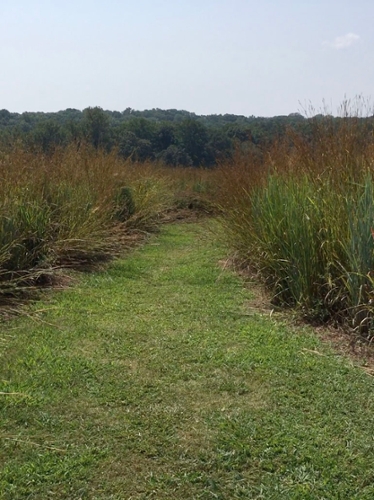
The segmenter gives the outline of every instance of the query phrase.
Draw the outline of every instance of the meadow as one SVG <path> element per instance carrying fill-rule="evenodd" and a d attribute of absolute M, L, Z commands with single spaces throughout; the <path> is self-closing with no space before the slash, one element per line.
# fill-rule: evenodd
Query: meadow
<path fill-rule="evenodd" d="M 214 169 L 169 168 L 157 163 L 125 161 L 112 153 L 75 143 L 47 154 L 31 152 L 20 143 L 1 152 L 0 271 L 0 311 L 21 314 L 1 317 L 0 358 L 0 499 L 50 498 L 93 499 L 241 499 L 373 499 L 373 372 L 364 358 L 355 363 L 319 339 L 312 327 L 291 324 L 287 315 L 277 315 L 277 306 L 293 308 L 306 319 L 319 323 L 334 322 L 346 326 L 353 340 L 372 341 L 374 178 L 373 132 L 365 121 L 344 118 L 338 122 L 327 118 L 313 121 L 311 134 L 305 136 L 291 131 L 286 138 L 262 148 L 250 145 Z M 265 286 L 273 305 L 259 309 L 253 279 Z M 39 301 L 31 300 L 39 290 L 59 284 L 63 290 L 39 294 Z"/>
<path fill-rule="evenodd" d="M 260 146 L 250 143 L 239 145 L 232 159 L 224 159 L 214 169 L 166 167 L 156 162 L 137 162 L 122 159 L 115 150 L 108 152 L 80 142 L 71 144 L 48 153 L 36 152 L 18 142 L 0 152 L 0 301 L 5 302 L 25 296 L 41 284 L 52 283 L 61 267 L 86 267 L 121 254 L 136 234 L 146 234 L 156 229 L 163 221 L 172 220 L 178 210 L 199 209 L 203 212 L 215 212 L 223 229 L 222 234 L 235 261 L 244 267 L 266 286 L 275 305 L 295 308 L 304 318 L 319 322 L 332 322 L 347 325 L 351 332 L 370 339 L 373 325 L 374 277 L 374 141 L 372 120 L 361 118 L 344 103 L 340 118 L 318 115 L 307 121 L 308 130 L 291 129 L 278 140 Z"/>

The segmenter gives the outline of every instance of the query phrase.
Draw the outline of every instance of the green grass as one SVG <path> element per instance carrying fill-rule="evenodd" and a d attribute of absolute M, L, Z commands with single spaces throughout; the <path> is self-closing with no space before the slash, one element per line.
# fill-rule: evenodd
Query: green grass
<path fill-rule="evenodd" d="M 267 178 L 266 184 L 254 187 L 249 193 L 239 185 L 234 187 L 236 193 L 223 210 L 221 220 L 227 240 L 239 259 L 248 264 L 256 271 L 271 293 L 275 304 L 296 307 L 305 318 L 321 321 L 333 320 L 355 326 L 357 331 L 366 335 L 369 339 L 373 336 L 372 307 L 373 286 L 372 271 L 374 264 L 374 242 L 372 230 L 374 215 L 374 178 L 372 173 L 366 172 L 361 174 L 360 182 L 353 183 L 346 179 L 344 186 L 338 189 L 330 176 L 323 181 L 301 173 L 297 176 L 273 174 Z M 363 320 L 361 327 L 356 324 L 360 315 Z"/>
<path fill-rule="evenodd" d="M 73 288 L 55 294 L 29 308 L 29 316 L 3 323 L 1 338 L 0 391 L 14 394 L 0 395 L 0 499 L 7 499 L 186 499 L 370 499 L 374 497 L 373 379 L 322 344 L 309 329 L 296 329 L 254 311 L 250 306 L 252 294 L 239 277 L 217 265 L 225 253 L 204 224 L 171 225 L 125 259 L 115 262 L 107 271 L 80 277 Z"/>
<path fill-rule="evenodd" d="M 221 179 L 217 184 L 220 189 L 216 199 L 221 208 L 222 222 L 230 245 L 238 258 L 253 269 L 270 291 L 276 304 L 295 308 L 306 318 L 314 321 L 343 323 L 370 341 L 374 333 L 373 287 L 374 245 L 373 233 L 374 207 L 374 136 L 368 120 L 363 120 L 365 103 L 359 98 L 353 101 L 344 100 L 335 118 L 325 109 L 325 116 L 315 115 L 298 130 L 290 128 L 284 137 L 265 147 L 237 150 L 231 164 L 222 165 L 218 172 Z"/>

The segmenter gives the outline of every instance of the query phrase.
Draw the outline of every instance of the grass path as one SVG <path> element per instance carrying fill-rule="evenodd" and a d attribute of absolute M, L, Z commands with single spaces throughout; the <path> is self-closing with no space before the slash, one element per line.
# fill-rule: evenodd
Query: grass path
<path fill-rule="evenodd" d="M 45 304 L 32 305 L 29 317 L 1 324 L 0 391 L 0 402 L 0 499 L 6 499 L 278 499 L 370 499 L 374 499 L 374 420 L 373 379 L 334 353 L 306 331 L 293 331 L 289 327 L 252 311 L 248 306 L 251 295 L 238 277 L 217 265 L 224 252 L 203 224 L 183 224 L 164 227 L 161 234 L 123 260 L 115 262 L 108 271 L 85 276 L 72 289 L 52 295 Z"/>

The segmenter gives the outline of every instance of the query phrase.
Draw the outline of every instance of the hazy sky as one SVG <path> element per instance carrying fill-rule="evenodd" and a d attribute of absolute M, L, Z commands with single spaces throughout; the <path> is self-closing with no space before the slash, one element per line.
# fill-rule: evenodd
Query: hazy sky
<path fill-rule="evenodd" d="M 98 0 L 0 0 L 0 107 L 14 112 L 33 111 L 56 111 L 68 108 L 82 109 L 92 106 L 121 111 L 128 107 L 139 110 L 155 108 L 188 110 L 199 114 L 228 113 L 261 116 L 272 116 L 299 111 L 310 102 L 317 109 L 321 109 L 323 99 L 335 109 L 345 96 L 352 98 L 359 93 L 370 99 L 374 86 L 374 0 Z"/>

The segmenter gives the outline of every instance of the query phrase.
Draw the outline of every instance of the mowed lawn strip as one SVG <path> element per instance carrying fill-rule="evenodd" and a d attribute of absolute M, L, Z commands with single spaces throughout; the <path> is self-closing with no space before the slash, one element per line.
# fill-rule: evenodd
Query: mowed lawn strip
<path fill-rule="evenodd" d="M 77 285 L 29 308 L 29 317 L 2 323 L 0 370 L 0 410 L 1 428 L 0 453 L 0 498 L 5 499 L 226 499 L 374 499 L 374 422 L 373 379 L 321 343 L 311 331 L 292 328 L 250 308 L 251 293 L 238 276 L 218 264 L 226 253 L 204 223 L 165 226 L 160 234 L 122 260 L 115 261 L 106 271 L 80 277 Z"/>

